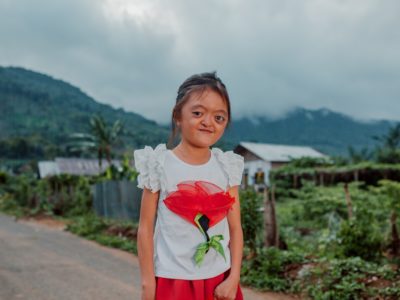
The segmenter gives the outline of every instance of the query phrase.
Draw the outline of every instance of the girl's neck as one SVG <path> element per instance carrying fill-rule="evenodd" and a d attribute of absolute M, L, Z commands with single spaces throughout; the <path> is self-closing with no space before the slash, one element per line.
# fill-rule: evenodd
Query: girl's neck
<path fill-rule="evenodd" d="M 183 143 L 181 142 L 172 150 L 176 156 L 177 155 L 180 159 L 189 163 L 196 164 L 202 164 L 206 162 L 210 159 L 210 151 L 209 147 L 197 147 L 193 145 L 187 143 Z"/>

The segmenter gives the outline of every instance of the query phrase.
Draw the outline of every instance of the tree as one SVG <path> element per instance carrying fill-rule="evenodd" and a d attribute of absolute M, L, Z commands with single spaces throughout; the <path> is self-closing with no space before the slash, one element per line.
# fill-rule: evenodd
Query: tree
<path fill-rule="evenodd" d="M 75 133 L 69 136 L 76 139 L 75 141 L 69 143 L 69 150 L 72 152 L 80 152 L 80 153 L 88 151 L 96 150 L 98 155 L 99 165 L 101 170 L 103 155 L 111 166 L 112 148 L 119 140 L 119 136 L 123 131 L 123 125 L 120 120 L 115 121 L 112 126 L 108 126 L 106 122 L 102 116 L 98 115 L 94 115 L 90 120 L 90 133 Z"/>
<path fill-rule="evenodd" d="M 119 140 L 119 136 L 122 132 L 123 128 L 123 124 L 119 120 L 115 121 L 111 127 L 108 127 L 103 117 L 99 115 L 95 115 L 90 119 L 91 131 L 92 135 L 95 137 L 95 141 L 98 153 L 99 165 L 101 170 L 101 164 L 103 155 L 104 155 L 111 166 L 111 147 Z"/>
<path fill-rule="evenodd" d="M 376 150 L 376 161 L 383 163 L 400 163 L 400 122 L 398 124 L 390 128 L 388 133 L 381 136 L 374 136 L 373 138 L 381 143 Z"/>
<path fill-rule="evenodd" d="M 348 152 L 349 158 L 351 163 L 358 163 L 371 160 L 373 156 L 373 152 L 370 152 L 368 148 L 366 147 L 365 147 L 358 151 L 354 148 L 351 146 L 348 147 Z"/>
<path fill-rule="evenodd" d="M 69 140 L 67 143 L 64 144 L 66 152 L 73 154 L 73 155 L 81 157 L 91 153 L 92 151 L 96 149 L 95 137 L 93 135 L 85 133 L 73 133 L 68 136 Z"/>
<path fill-rule="evenodd" d="M 383 147 L 393 150 L 400 147 L 400 123 L 399 123 L 394 126 L 390 128 L 388 133 L 381 136 L 375 136 L 372 138 L 378 141 L 381 142 Z"/>

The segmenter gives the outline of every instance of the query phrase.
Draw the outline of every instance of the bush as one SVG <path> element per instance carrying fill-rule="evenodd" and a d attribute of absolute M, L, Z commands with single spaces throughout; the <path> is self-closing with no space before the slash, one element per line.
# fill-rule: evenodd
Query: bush
<path fill-rule="evenodd" d="M 86 215 L 73 218 L 73 222 L 67 225 L 66 230 L 70 231 L 81 236 L 87 237 L 93 239 L 96 235 L 100 233 L 108 227 L 104 219 L 97 216 L 93 213 L 91 213 Z"/>
<path fill-rule="evenodd" d="M 0 171 L 0 185 L 7 183 L 9 175 L 6 172 Z"/>
<path fill-rule="evenodd" d="M 362 218 L 354 218 L 350 220 L 346 220 L 342 222 L 337 236 L 337 241 L 338 245 L 337 250 L 338 255 L 343 257 L 354 257 L 358 256 L 365 260 L 376 260 L 380 258 L 382 254 L 383 239 L 378 226 L 371 218 L 366 217 Z"/>
<path fill-rule="evenodd" d="M 89 214 L 72 218 L 72 222 L 67 225 L 66 230 L 94 241 L 104 245 L 121 249 L 137 254 L 136 238 L 123 236 L 124 235 L 116 235 L 109 232 L 111 227 L 116 226 L 122 229 L 122 231 L 126 231 L 126 229 L 137 229 L 137 225 L 129 222 L 124 222 L 102 218 L 90 212 Z"/>
<path fill-rule="evenodd" d="M 19 217 L 23 216 L 27 213 L 25 208 L 20 206 L 15 200 L 12 194 L 6 193 L 0 195 L 0 211 Z"/>
<path fill-rule="evenodd" d="M 92 198 L 89 178 L 81 176 L 67 175 L 57 175 L 40 179 L 25 175 L 11 176 L 7 178 L 7 184 L 0 185 L 0 194 L 8 194 L 7 205 L 10 205 L 10 198 L 18 206 L 27 210 L 28 214 L 42 213 L 67 216 L 76 215 L 82 215 L 87 213 L 91 210 L 92 202 Z"/>
<path fill-rule="evenodd" d="M 288 251 L 280 250 L 274 247 L 269 248 L 258 248 L 256 256 L 254 259 L 247 261 L 243 261 L 241 277 L 243 283 L 247 284 L 262 290 L 267 290 L 282 291 L 290 289 L 292 282 L 289 278 L 285 276 L 285 267 L 294 263 L 301 263 L 305 262 L 305 258 L 301 254 Z"/>
<path fill-rule="evenodd" d="M 263 215 L 260 209 L 262 206 L 262 195 L 258 194 L 252 189 L 248 189 L 240 192 L 241 212 L 241 217 L 242 225 L 244 240 L 244 244 L 249 248 L 250 252 L 255 253 L 258 242 L 258 237 L 261 232 L 263 227 Z"/>
<path fill-rule="evenodd" d="M 126 180 L 133 181 L 137 179 L 138 173 L 135 169 L 130 166 L 130 160 L 128 156 L 124 156 L 121 164 L 121 168 L 120 169 L 116 167 L 116 166 L 112 164 L 108 167 L 106 169 L 103 173 L 97 176 L 95 176 L 95 180 L 97 181 L 108 180 Z"/>
<path fill-rule="evenodd" d="M 304 279 L 305 289 L 309 297 L 313 299 L 345 299 L 398 299 L 396 298 L 375 298 L 376 296 L 385 294 L 390 296 L 395 295 L 400 293 L 400 289 L 398 285 L 394 284 L 388 289 L 380 288 L 372 289 L 367 286 L 371 282 L 381 280 L 389 280 L 397 281 L 399 275 L 388 266 L 380 266 L 374 263 L 364 261 L 357 257 L 342 259 L 336 259 L 329 261 L 321 261 L 317 267 L 310 270 Z"/>

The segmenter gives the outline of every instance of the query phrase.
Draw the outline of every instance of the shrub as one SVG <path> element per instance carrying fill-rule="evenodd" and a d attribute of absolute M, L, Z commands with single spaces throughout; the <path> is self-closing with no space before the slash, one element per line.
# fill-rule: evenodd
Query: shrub
<path fill-rule="evenodd" d="M 85 214 L 91 210 L 92 200 L 89 178 L 83 176 L 65 175 L 57 175 L 40 179 L 25 175 L 8 177 L 6 185 L 0 185 L 0 193 L 9 194 L 8 198 L 12 198 L 16 205 L 28 210 L 30 214 L 43 213 L 68 216 Z"/>
<path fill-rule="evenodd" d="M 365 261 L 357 257 L 342 259 L 336 259 L 329 261 L 321 261 L 317 267 L 310 270 L 304 279 L 305 286 L 308 296 L 314 299 L 342 299 L 346 300 L 359 299 L 397 299 L 395 298 L 371 298 L 377 296 L 388 295 L 392 296 L 400 293 L 400 288 L 395 284 L 389 289 L 372 289 L 368 287 L 369 282 L 390 279 L 396 281 L 398 278 L 395 272 L 386 266 L 380 266 L 374 263 Z"/>
<path fill-rule="evenodd" d="M 301 254 L 293 252 L 280 250 L 274 247 L 270 248 L 258 248 L 256 257 L 254 259 L 247 261 L 243 261 L 241 277 L 243 283 L 247 284 L 262 290 L 268 290 L 281 291 L 288 290 L 291 286 L 291 280 L 283 274 L 287 265 L 295 263 L 302 263 L 306 260 Z"/>
<path fill-rule="evenodd" d="M 254 190 L 248 189 L 240 192 L 241 214 L 242 226 L 244 238 L 244 243 L 249 249 L 253 253 L 256 251 L 258 235 L 262 232 L 263 224 L 263 215 L 260 209 L 262 206 L 262 195 L 257 194 Z"/>
<path fill-rule="evenodd" d="M 337 244 L 338 242 L 337 253 L 339 256 L 350 257 L 358 256 L 365 260 L 376 260 L 380 258 L 382 254 L 383 239 L 378 226 L 371 218 L 364 217 L 366 218 L 354 218 L 350 220 L 346 220 L 342 222 L 337 236 Z"/>

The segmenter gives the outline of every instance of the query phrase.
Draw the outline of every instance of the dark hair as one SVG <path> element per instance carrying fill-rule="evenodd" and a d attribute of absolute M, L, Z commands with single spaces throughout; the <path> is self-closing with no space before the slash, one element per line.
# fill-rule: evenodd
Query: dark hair
<path fill-rule="evenodd" d="M 231 120 L 230 101 L 228 93 L 225 85 L 217 75 L 215 71 L 211 72 L 196 74 L 191 76 L 184 81 L 181 85 L 178 90 L 176 99 L 176 103 L 173 109 L 171 120 L 171 129 L 172 131 L 168 140 L 168 148 L 171 148 L 178 133 L 178 129 L 175 123 L 176 119 L 180 118 L 182 108 L 187 101 L 194 92 L 200 92 L 200 95 L 208 89 L 210 89 L 218 93 L 224 101 L 227 107 L 228 113 L 228 117 L 227 128 L 229 125 Z"/>

